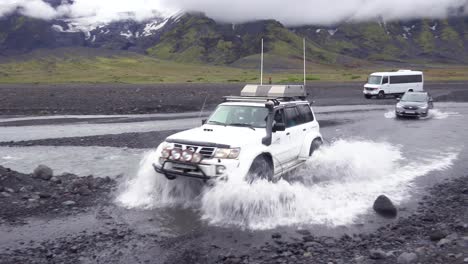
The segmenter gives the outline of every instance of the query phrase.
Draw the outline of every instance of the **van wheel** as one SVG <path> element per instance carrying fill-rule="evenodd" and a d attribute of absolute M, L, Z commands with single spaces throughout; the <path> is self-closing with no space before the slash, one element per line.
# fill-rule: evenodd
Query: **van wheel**
<path fill-rule="evenodd" d="M 260 179 L 265 179 L 269 181 L 273 181 L 274 173 L 273 165 L 270 159 L 269 159 L 264 155 L 262 155 L 255 158 L 249 170 L 247 177 L 247 181 L 250 183 Z"/>
<path fill-rule="evenodd" d="M 366 94 L 365 97 L 367 99 L 371 99 L 372 97 L 372 95 L 370 95 Z"/>
<path fill-rule="evenodd" d="M 315 138 L 311 144 L 309 154 L 309 156 L 312 156 L 315 151 L 320 148 L 320 147 L 323 143 L 323 141 L 319 138 L 316 139 Z"/>
<path fill-rule="evenodd" d="M 377 96 L 378 99 L 384 99 L 385 98 L 385 94 L 384 91 L 380 91 Z"/>

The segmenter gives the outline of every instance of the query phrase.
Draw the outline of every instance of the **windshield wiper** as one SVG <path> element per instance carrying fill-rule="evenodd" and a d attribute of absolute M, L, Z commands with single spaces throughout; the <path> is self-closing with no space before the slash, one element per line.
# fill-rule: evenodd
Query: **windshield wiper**
<path fill-rule="evenodd" d="M 226 126 L 226 124 L 222 122 L 214 121 L 208 121 L 207 124 L 211 124 L 218 125 Z"/>
<path fill-rule="evenodd" d="M 251 129 L 255 131 L 255 129 L 252 125 L 243 123 L 232 123 L 227 125 L 231 126 L 246 127 Z"/>

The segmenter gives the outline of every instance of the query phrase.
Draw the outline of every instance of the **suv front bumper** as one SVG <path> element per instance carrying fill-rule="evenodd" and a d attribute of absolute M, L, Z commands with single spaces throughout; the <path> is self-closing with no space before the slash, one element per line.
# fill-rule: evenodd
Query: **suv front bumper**
<path fill-rule="evenodd" d="M 224 177 L 234 172 L 239 166 L 239 160 L 231 160 L 225 159 L 221 160 L 213 159 L 199 164 L 187 163 L 178 161 L 170 160 L 166 160 L 161 164 L 157 164 L 153 163 L 153 167 L 156 172 L 164 175 L 168 179 L 172 180 L 180 176 L 181 177 L 194 178 L 202 180 L 207 180 L 214 179 L 220 177 Z M 219 173 L 218 167 L 224 168 L 223 173 Z"/>
<path fill-rule="evenodd" d="M 414 117 L 427 116 L 428 114 L 428 109 L 423 109 L 419 108 L 419 109 L 412 110 L 402 109 L 397 109 L 395 112 L 396 115 L 401 117 L 405 116 L 406 117 Z"/>

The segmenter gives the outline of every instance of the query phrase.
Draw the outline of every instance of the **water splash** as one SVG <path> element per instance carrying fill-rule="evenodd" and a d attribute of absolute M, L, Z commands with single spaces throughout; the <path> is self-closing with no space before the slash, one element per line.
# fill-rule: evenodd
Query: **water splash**
<path fill-rule="evenodd" d="M 427 117 L 421 118 L 422 119 L 436 119 L 440 120 L 442 119 L 446 119 L 453 116 L 459 116 L 461 115 L 457 112 L 445 112 L 441 110 L 437 109 L 431 109 Z M 394 110 L 390 110 L 384 114 L 385 118 L 389 119 L 393 119 L 396 118 L 396 115 Z"/>
<path fill-rule="evenodd" d="M 360 214 L 367 212 L 376 197 L 381 194 L 389 195 L 394 202 L 398 203 L 408 198 L 408 193 L 412 180 L 429 172 L 447 169 L 457 157 L 457 153 L 451 152 L 407 162 L 399 147 L 386 143 L 379 143 L 371 141 L 356 141 L 338 140 L 330 145 L 322 148 L 300 169 L 290 175 L 287 180 L 281 180 L 275 184 L 261 179 L 250 184 L 238 177 L 231 177 L 227 182 L 219 182 L 212 187 L 205 186 L 198 189 L 180 180 L 168 181 L 162 176 L 154 173 L 148 163 L 151 158 L 151 153 L 142 161 L 142 166 L 137 176 L 126 184 L 126 188 L 118 198 L 119 202 L 127 207 L 148 208 L 167 206 L 178 206 L 193 207 L 200 211 L 203 219 L 214 225 L 231 226 L 253 229 L 268 229 L 280 226 L 308 224 L 344 225 L 352 223 Z"/>
<path fill-rule="evenodd" d="M 394 110 L 391 110 L 389 111 L 384 114 L 385 118 L 389 119 L 393 119 L 396 118 L 396 115 Z"/>
<path fill-rule="evenodd" d="M 428 118 L 439 119 L 445 119 L 454 116 L 459 116 L 461 115 L 457 112 L 445 112 L 438 109 L 432 109 L 429 113 L 429 114 Z"/>
<path fill-rule="evenodd" d="M 175 181 L 168 180 L 162 175 L 155 173 L 152 165 L 156 159 L 156 151 L 150 151 L 144 155 L 144 157 L 140 163 L 140 168 L 137 173 L 136 177 L 130 178 L 123 181 L 120 187 L 121 192 L 116 201 L 120 204 L 128 208 L 138 208 L 149 209 L 159 207 L 170 207 L 177 206 L 190 207 L 195 205 L 201 192 L 203 186 L 201 182 L 195 181 L 188 179 L 179 179 Z"/>

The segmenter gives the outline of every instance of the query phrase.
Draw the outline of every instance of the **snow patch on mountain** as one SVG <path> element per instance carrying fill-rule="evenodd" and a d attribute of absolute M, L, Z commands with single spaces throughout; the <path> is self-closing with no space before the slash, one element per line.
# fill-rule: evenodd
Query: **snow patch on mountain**
<path fill-rule="evenodd" d="M 148 36 L 152 35 L 159 30 L 165 26 L 169 19 L 166 19 L 161 22 L 160 20 L 156 20 L 146 24 L 142 34 L 142 36 Z"/>

